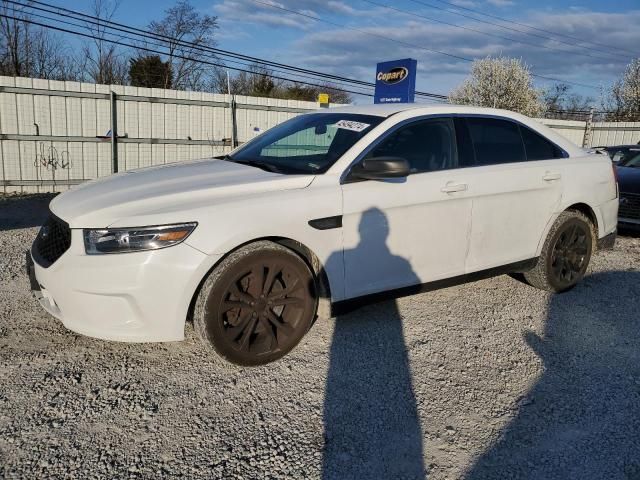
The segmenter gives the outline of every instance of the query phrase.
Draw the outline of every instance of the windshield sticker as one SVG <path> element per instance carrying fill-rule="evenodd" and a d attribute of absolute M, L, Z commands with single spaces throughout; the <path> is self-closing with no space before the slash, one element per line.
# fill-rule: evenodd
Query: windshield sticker
<path fill-rule="evenodd" d="M 370 124 L 353 121 L 345 120 L 340 120 L 335 124 L 337 128 L 340 128 L 357 132 L 361 132 L 370 126 Z"/>

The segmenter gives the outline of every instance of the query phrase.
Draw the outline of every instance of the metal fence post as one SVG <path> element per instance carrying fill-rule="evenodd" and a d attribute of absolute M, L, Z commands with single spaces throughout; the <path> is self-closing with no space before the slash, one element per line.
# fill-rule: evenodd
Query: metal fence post
<path fill-rule="evenodd" d="M 118 156 L 117 133 L 117 120 L 116 97 L 116 93 L 111 90 L 110 95 L 111 126 L 111 146 L 112 168 L 112 173 L 118 173 L 119 168 L 118 163 Z"/>
<path fill-rule="evenodd" d="M 236 107 L 235 94 L 231 98 L 230 107 L 231 113 L 230 111 L 231 117 L 231 146 L 233 150 L 238 146 L 237 135 Z"/>
<path fill-rule="evenodd" d="M 594 108 L 592 106 L 590 109 L 589 115 L 586 122 L 582 145 L 583 148 L 587 148 L 590 144 L 593 127 Z"/>

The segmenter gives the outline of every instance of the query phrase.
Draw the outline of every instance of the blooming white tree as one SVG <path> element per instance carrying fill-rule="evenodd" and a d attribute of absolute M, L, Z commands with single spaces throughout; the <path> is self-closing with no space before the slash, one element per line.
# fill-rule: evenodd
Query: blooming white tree
<path fill-rule="evenodd" d="M 610 118 L 614 120 L 640 121 L 640 58 L 635 58 L 626 68 L 621 78 L 612 87 L 608 104 L 605 104 L 605 108 L 612 111 Z"/>
<path fill-rule="evenodd" d="M 489 57 L 473 62 L 469 77 L 458 87 L 450 93 L 449 100 L 453 103 L 505 109 L 518 112 L 530 116 L 538 116 L 544 110 L 540 92 L 533 87 L 529 66 L 519 59 L 503 57 Z"/>

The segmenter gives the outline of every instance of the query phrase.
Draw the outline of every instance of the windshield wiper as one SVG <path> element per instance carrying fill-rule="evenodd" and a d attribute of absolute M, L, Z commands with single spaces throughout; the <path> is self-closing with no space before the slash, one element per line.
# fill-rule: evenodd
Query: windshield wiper
<path fill-rule="evenodd" d="M 230 158 L 230 161 L 241 164 L 258 168 L 273 173 L 283 173 L 283 171 L 274 165 L 262 162 L 251 160 L 235 160 Z"/>

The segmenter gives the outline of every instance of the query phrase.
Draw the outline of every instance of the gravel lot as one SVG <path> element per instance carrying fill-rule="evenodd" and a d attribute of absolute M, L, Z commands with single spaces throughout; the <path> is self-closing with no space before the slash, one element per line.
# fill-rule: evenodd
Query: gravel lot
<path fill-rule="evenodd" d="M 30 294 L 22 257 L 35 235 L 50 196 L 0 198 L 0 477 L 7 478 L 155 478 L 179 476 L 217 478 L 435 478 L 640 479 L 640 238 L 621 237 L 614 251 L 597 254 L 587 280 L 568 294 L 554 296 L 532 289 L 506 276 L 365 307 L 334 320 L 317 322 L 299 347 L 285 359 L 265 367 L 247 369 L 229 365 L 196 341 L 189 325 L 185 342 L 160 344 L 120 344 L 75 335 L 41 310 Z"/>

